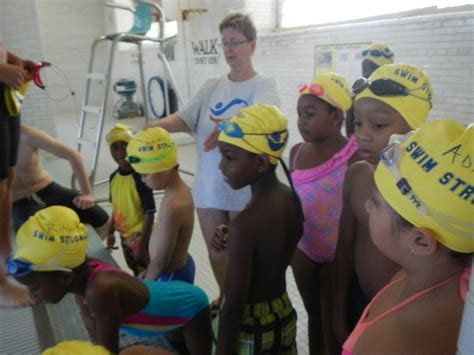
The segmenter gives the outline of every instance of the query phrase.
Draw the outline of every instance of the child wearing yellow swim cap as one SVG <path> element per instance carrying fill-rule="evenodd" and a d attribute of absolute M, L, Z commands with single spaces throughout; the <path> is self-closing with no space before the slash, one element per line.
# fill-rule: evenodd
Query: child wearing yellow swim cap
<path fill-rule="evenodd" d="M 126 149 L 132 138 L 136 133 L 134 129 L 126 125 L 118 123 L 106 134 L 106 140 L 110 148 L 110 152 L 118 167 L 110 176 L 109 181 L 110 201 L 112 205 L 112 221 L 109 228 L 107 240 L 108 249 L 113 249 L 115 244 L 115 232 L 119 232 L 124 259 L 136 277 L 148 266 L 149 260 L 148 246 L 153 227 L 154 215 L 156 210 L 153 191 L 143 183 L 140 174 L 136 172 L 126 159 Z"/>
<path fill-rule="evenodd" d="M 342 188 L 346 170 L 350 164 L 358 160 L 357 145 L 354 137 L 348 139 L 342 135 L 341 128 L 345 113 L 352 105 L 349 86 L 344 78 L 335 73 L 327 73 L 316 76 L 309 84 L 302 84 L 299 89 L 300 93 L 297 105 L 299 131 L 304 141 L 294 146 L 290 154 L 290 171 L 295 188 L 302 202 L 305 219 L 304 234 L 295 251 L 292 262 L 292 269 L 309 318 L 308 324 L 309 348 L 310 353 L 332 353 L 330 334 L 332 327 L 332 320 L 328 312 L 332 307 L 331 287 L 325 283 L 332 277 L 330 266 L 334 259 L 338 233 L 338 223 L 342 206 Z"/>
<path fill-rule="evenodd" d="M 164 190 L 157 218 L 157 226 L 153 231 L 149 243 L 150 264 L 142 276 L 146 279 L 161 281 L 180 280 L 194 284 L 195 272 L 195 265 L 192 257 L 188 252 L 194 225 L 194 204 L 190 190 L 181 178 L 178 169 L 178 158 L 176 145 L 170 134 L 165 129 L 158 127 L 152 127 L 140 132 L 133 137 L 127 147 L 127 159 L 135 170 L 142 176 L 142 181 L 152 190 Z"/>
<path fill-rule="evenodd" d="M 221 122 L 219 129 L 218 146 L 222 156 L 219 166 L 228 184 L 235 190 L 250 185 L 252 192 L 251 200 L 244 210 L 229 224 L 227 242 L 222 247 L 228 250 L 229 262 L 226 274 L 226 282 L 224 304 L 214 325 L 217 336 L 216 354 L 247 354 L 258 347 L 262 353 L 275 353 L 296 354 L 296 313 L 286 292 L 285 273 L 303 229 L 303 216 L 299 199 L 293 190 L 279 181 L 275 172 L 277 163 L 283 153 L 288 139 L 287 120 L 278 108 L 270 105 L 256 104 L 243 109 L 229 121 Z M 215 242 L 214 247 L 220 244 Z"/>
<path fill-rule="evenodd" d="M 20 227 L 17 234 L 17 246 L 13 255 L 6 263 L 7 270 L 16 280 L 28 287 L 33 297 L 39 302 L 59 303 L 67 293 L 73 293 L 81 299 L 80 303 L 84 310 L 83 314 L 93 326 L 88 328 L 92 338 L 112 353 L 119 353 L 119 331 L 142 337 L 165 335 L 179 329 L 184 332 L 185 344 L 192 354 L 211 354 L 211 328 L 209 303 L 206 294 L 198 287 L 181 281 L 157 282 L 136 278 L 121 270 L 98 260 L 86 259 L 87 239 L 87 230 L 73 210 L 62 206 L 52 206 L 39 211 Z"/>
<path fill-rule="evenodd" d="M 457 122 L 449 120 L 438 120 L 423 126 L 417 130 L 404 136 L 392 136 L 391 143 L 381 154 L 381 160 L 375 172 L 376 190 L 366 204 L 372 241 L 381 252 L 403 268 L 384 289 L 375 296 L 344 345 L 343 354 L 360 353 L 393 353 L 436 354 L 452 354 L 456 352 L 456 348 L 474 247 L 474 175 L 471 162 L 474 149 L 474 124 L 466 128 Z"/>
<path fill-rule="evenodd" d="M 353 86 L 354 95 L 355 135 L 360 155 L 364 160 L 354 164 L 347 170 L 343 191 L 344 198 L 339 228 L 338 244 L 336 249 L 334 325 L 339 342 L 343 343 L 350 331 L 358 320 L 363 310 L 372 298 L 391 278 L 399 269 L 398 264 L 385 257 L 372 243 L 368 226 L 368 218 L 364 206 L 366 200 L 371 196 L 374 185 L 373 174 L 381 152 L 387 145 L 392 134 L 404 134 L 421 126 L 426 119 L 431 108 L 432 90 L 427 76 L 423 71 L 409 64 L 387 64 L 379 67 L 368 79 L 362 78 L 356 81 Z"/>

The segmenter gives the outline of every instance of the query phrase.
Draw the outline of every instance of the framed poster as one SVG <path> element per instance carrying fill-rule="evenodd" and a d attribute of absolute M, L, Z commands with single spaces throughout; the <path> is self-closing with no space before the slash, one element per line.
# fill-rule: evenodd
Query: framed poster
<path fill-rule="evenodd" d="M 361 66 L 362 60 L 362 50 L 366 48 L 370 45 L 370 41 L 365 43 L 335 44 L 333 45 L 315 46 L 315 75 L 324 73 L 325 72 L 335 72 L 344 77 L 350 86 L 351 86 L 353 82 L 362 76 L 362 70 Z"/>

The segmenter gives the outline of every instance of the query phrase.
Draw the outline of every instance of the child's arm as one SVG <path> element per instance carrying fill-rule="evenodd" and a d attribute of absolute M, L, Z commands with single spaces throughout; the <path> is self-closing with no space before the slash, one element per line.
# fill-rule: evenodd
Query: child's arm
<path fill-rule="evenodd" d="M 114 233 L 115 233 L 115 221 L 113 217 L 113 215 L 111 219 L 110 217 L 110 222 L 109 227 L 107 233 L 107 249 L 110 250 L 118 249 L 119 248 L 115 247 L 115 243 L 116 241 Z"/>
<path fill-rule="evenodd" d="M 339 233 L 335 259 L 334 301 L 333 320 L 333 324 L 336 335 L 341 346 L 349 334 L 348 323 L 349 299 L 349 285 L 354 273 L 354 248 L 356 232 L 356 222 L 352 207 L 351 199 L 352 183 L 354 173 L 353 169 L 349 168 L 346 173 L 343 191 L 343 205 L 339 225 Z"/>
<path fill-rule="evenodd" d="M 169 203 L 167 206 L 161 206 L 159 213 L 159 219 L 157 227 L 152 233 L 151 237 L 158 241 L 156 249 L 157 251 L 155 255 L 150 255 L 150 261 L 144 278 L 150 280 L 155 280 L 168 271 L 169 265 L 171 264 L 180 229 L 183 224 L 182 218 L 186 215 L 186 211 Z"/>
<path fill-rule="evenodd" d="M 68 160 L 72 168 L 74 174 L 78 179 L 82 194 L 74 199 L 73 202 L 79 209 L 87 209 L 94 206 L 94 198 L 92 194 L 92 190 L 87 173 L 86 172 L 81 155 L 75 150 L 44 132 L 35 128 L 26 126 L 22 126 L 22 132 L 28 136 L 31 145 L 49 152 L 61 158 Z"/>
<path fill-rule="evenodd" d="M 152 232 L 154 217 L 155 213 L 146 213 L 144 216 L 144 221 L 142 229 L 138 243 L 138 247 L 135 254 L 135 258 L 139 265 L 146 267 L 149 263 L 148 250 L 148 246 L 150 238 Z"/>
<path fill-rule="evenodd" d="M 88 289 L 86 298 L 92 315 L 94 316 L 95 322 L 96 340 L 98 344 L 103 346 L 113 353 L 118 353 L 119 347 L 119 333 L 121 313 L 121 307 L 117 287 L 111 287 L 110 283 L 102 283 L 100 286 Z M 99 276 L 94 280 L 96 285 Z"/>
<path fill-rule="evenodd" d="M 251 284 L 254 246 L 254 237 L 251 227 L 246 228 L 236 221 L 229 226 L 228 250 L 229 256 L 229 263 L 226 274 L 224 305 L 219 315 L 219 326 L 216 355 L 223 355 L 232 354 L 239 335 L 239 331 L 241 326 L 243 313 L 248 299 L 248 295 Z"/>

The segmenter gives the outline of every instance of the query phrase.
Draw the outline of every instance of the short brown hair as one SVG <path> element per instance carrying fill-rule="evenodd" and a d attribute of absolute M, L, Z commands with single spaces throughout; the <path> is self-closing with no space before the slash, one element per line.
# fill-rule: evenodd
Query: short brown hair
<path fill-rule="evenodd" d="M 254 25 L 249 16 L 241 13 L 231 13 L 224 18 L 219 25 L 219 30 L 221 34 L 225 28 L 232 28 L 240 32 L 245 36 L 248 41 L 256 40 L 257 36 L 256 29 Z"/>

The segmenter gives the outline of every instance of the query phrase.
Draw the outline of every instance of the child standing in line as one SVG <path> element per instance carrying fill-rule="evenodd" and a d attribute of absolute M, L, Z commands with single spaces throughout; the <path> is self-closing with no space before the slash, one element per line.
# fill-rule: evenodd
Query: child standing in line
<path fill-rule="evenodd" d="M 107 240 L 108 247 L 113 249 L 115 242 L 114 232 L 119 231 L 124 256 L 128 266 L 136 277 L 147 267 L 149 262 L 148 247 L 150 236 L 153 228 L 154 214 L 156 210 L 153 191 L 143 183 L 140 176 L 125 159 L 127 146 L 135 132 L 132 128 L 122 124 L 118 124 L 107 134 L 106 139 L 110 147 L 111 154 L 119 168 L 110 175 L 110 200 L 112 204 L 112 219 Z"/>
<path fill-rule="evenodd" d="M 87 230 L 73 210 L 62 206 L 51 206 L 38 212 L 22 225 L 17 234 L 17 249 L 6 265 L 9 273 L 28 288 L 34 298 L 40 302 L 58 303 L 68 293 L 73 293 L 83 298 L 83 306 L 89 312 L 93 339 L 113 353 L 119 353 L 119 330 L 137 336 L 154 336 L 166 334 L 179 328 L 183 329 L 186 345 L 191 354 L 206 355 L 211 353 L 211 334 L 210 311 L 206 294 L 198 287 L 182 281 L 156 282 L 136 278 L 114 267 L 97 260 L 86 260 Z"/>
<path fill-rule="evenodd" d="M 375 171 L 375 188 L 372 196 L 365 204 L 369 217 L 369 226 L 372 240 L 381 253 L 401 266 L 403 270 L 373 298 L 343 347 L 343 354 L 455 354 L 474 249 L 474 175 L 471 162 L 474 149 L 474 124 L 466 128 L 458 122 L 447 120 L 438 120 L 427 124 L 404 136 L 392 136 L 391 143 L 381 154 L 381 160 Z"/>
<path fill-rule="evenodd" d="M 368 79 L 362 78 L 354 83 L 353 90 L 356 95 L 354 104 L 355 120 L 355 133 L 360 154 L 364 161 L 354 163 L 347 171 L 343 190 L 343 206 L 341 214 L 335 263 L 334 324 L 338 341 L 342 344 L 357 321 L 366 305 L 381 288 L 386 285 L 394 274 L 399 270 L 400 266 L 382 254 L 375 246 L 370 237 L 367 212 L 364 207 L 365 201 L 371 196 L 374 184 L 373 177 L 375 167 L 379 160 L 379 154 L 387 145 L 392 134 L 403 134 L 420 126 L 427 118 L 431 105 L 432 90 L 426 75 L 419 69 L 407 64 L 391 64 L 379 67 Z"/>
<path fill-rule="evenodd" d="M 331 316 L 332 302 L 332 263 L 334 259 L 338 234 L 339 218 L 342 206 L 342 191 L 345 174 L 348 165 L 357 160 L 357 145 L 354 137 L 347 139 L 341 134 L 341 128 L 344 118 L 344 114 L 352 105 L 348 84 L 345 79 L 334 73 L 327 73 L 315 77 L 309 84 L 301 85 L 297 109 L 298 113 L 298 129 L 305 142 L 293 146 L 290 155 L 290 170 L 295 189 L 301 199 L 305 216 L 304 233 L 295 251 L 291 264 L 297 285 L 308 314 L 308 331 L 310 354 L 324 354 L 326 348 L 330 354 L 332 320 Z"/>
<path fill-rule="evenodd" d="M 286 271 L 296 246 L 303 232 L 303 214 L 298 197 L 292 189 L 279 181 L 276 175 L 276 165 L 284 150 L 288 138 L 287 121 L 279 109 L 270 105 L 257 104 L 243 109 L 229 121 L 225 121 L 220 124 L 219 149 L 222 155 L 220 167 L 227 183 L 234 189 L 239 189 L 250 184 L 252 191 L 251 200 L 244 210 L 229 224 L 228 241 L 229 264 L 226 276 L 224 304 L 216 321 L 218 328 L 216 353 L 220 355 L 236 354 L 296 354 L 296 313 L 286 292 Z"/>
<path fill-rule="evenodd" d="M 145 279 L 161 281 L 179 280 L 194 283 L 195 273 L 195 265 L 192 257 L 187 253 L 192 236 L 194 224 L 194 205 L 191 193 L 188 187 L 179 176 L 177 152 L 176 146 L 170 135 L 165 129 L 157 127 L 147 129 L 134 136 L 127 147 L 127 159 L 132 165 L 134 170 L 141 174 L 143 182 L 150 188 L 154 190 L 164 190 L 164 195 L 160 205 L 157 220 L 158 225 L 153 231 L 149 245 L 150 262 L 147 269 L 142 275 Z"/>

